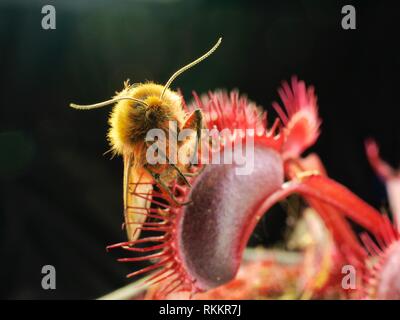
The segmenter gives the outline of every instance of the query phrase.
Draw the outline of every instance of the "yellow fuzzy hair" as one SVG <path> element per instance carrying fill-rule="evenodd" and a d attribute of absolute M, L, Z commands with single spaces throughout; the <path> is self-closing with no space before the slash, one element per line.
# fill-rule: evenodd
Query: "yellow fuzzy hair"
<path fill-rule="evenodd" d="M 142 120 L 146 113 L 147 108 L 137 103 L 127 100 L 121 100 L 114 106 L 109 118 L 109 122 L 110 128 L 108 133 L 108 137 L 112 150 L 116 154 L 122 154 L 132 152 L 137 155 L 139 150 L 143 147 L 144 141 L 143 137 L 150 128 Z M 180 127 L 185 119 L 186 114 L 182 107 L 181 95 L 171 90 L 167 89 L 161 101 L 160 96 L 164 86 L 150 82 L 130 85 L 126 80 L 124 88 L 121 92 L 117 93 L 115 97 L 129 97 L 139 99 L 148 104 L 150 108 L 157 104 L 159 121 L 159 125 L 165 124 L 168 130 L 168 121 L 173 120 L 177 122 Z"/>

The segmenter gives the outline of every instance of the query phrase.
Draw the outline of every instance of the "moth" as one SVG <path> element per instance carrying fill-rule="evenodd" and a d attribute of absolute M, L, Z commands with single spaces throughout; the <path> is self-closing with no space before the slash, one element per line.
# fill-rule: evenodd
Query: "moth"
<path fill-rule="evenodd" d="M 127 80 L 122 90 L 109 100 L 89 105 L 78 105 L 71 102 L 70 107 L 82 110 L 90 110 L 114 104 L 109 120 L 108 139 L 110 143 L 112 152 L 123 157 L 124 166 L 123 185 L 123 198 L 125 223 L 128 239 L 134 242 L 139 236 L 140 230 L 136 227 L 145 221 L 147 215 L 142 210 L 149 210 L 154 180 L 162 191 L 167 193 L 171 199 L 178 205 L 184 205 L 177 201 L 167 185 L 178 177 L 188 184 L 186 177 L 192 174 L 188 171 L 187 164 L 175 163 L 168 161 L 167 155 L 160 155 L 166 158 L 164 163 L 151 164 L 147 160 L 146 155 L 149 145 L 146 136 L 150 129 L 160 129 L 164 131 L 168 140 L 169 123 L 173 120 L 176 124 L 176 134 L 185 129 L 192 129 L 198 136 L 194 139 L 188 139 L 177 143 L 177 148 L 187 148 L 188 152 L 197 147 L 197 143 L 200 138 L 200 131 L 203 125 L 202 112 L 198 108 L 189 114 L 183 108 L 181 95 L 177 92 L 170 89 L 171 84 L 179 75 L 208 57 L 217 49 L 223 38 L 219 38 L 216 44 L 205 54 L 176 71 L 163 86 L 152 82 L 131 84 Z"/>

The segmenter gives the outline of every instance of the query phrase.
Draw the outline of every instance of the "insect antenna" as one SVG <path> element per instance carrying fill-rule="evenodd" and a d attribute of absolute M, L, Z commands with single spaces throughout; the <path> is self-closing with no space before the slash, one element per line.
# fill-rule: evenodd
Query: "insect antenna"
<path fill-rule="evenodd" d="M 142 105 L 146 107 L 148 107 L 147 103 L 139 99 L 128 97 L 118 97 L 109 100 L 93 104 L 89 105 L 80 105 L 72 103 L 70 105 L 71 108 L 82 110 L 89 110 L 103 107 L 114 103 L 123 100 L 131 100 Z"/>
<path fill-rule="evenodd" d="M 183 67 L 177 71 L 172 75 L 164 86 L 163 90 L 160 96 L 160 99 L 162 99 L 166 91 L 170 86 L 173 81 L 181 74 L 190 68 L 194 66 L 208 57 L 218 48 L 222 40 L 222 37 L 220 37 L 215 45 L 206 53 L 197 59 Z"/>

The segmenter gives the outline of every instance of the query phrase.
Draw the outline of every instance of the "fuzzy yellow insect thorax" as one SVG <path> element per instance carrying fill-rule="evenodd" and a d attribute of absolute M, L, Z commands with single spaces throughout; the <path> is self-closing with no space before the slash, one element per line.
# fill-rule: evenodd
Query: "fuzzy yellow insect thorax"
<path fill-rule="evenodd" d="M 160 97 L 164 86 L 150 82 L 148 83 L 131 85 L 125 81 L 125 86 L 123 90 L 116 95 L 115 98 L 122 97 L 131 97 L 145 102 L 145 104 L 141 104 L 131 100 L 121 100 L 114 106 L 109 119 L 110 128 L 108 133 L 108 137 L 113 151 L 117 154 L 122 154 L 125 152 L 132 152 L 139 143 L 144 143 L 146 135 L 151 129 L 160 129 L 168 132 L 169 125 L 171 121 L 175 121 L 179 129 L 186 118 L 186 114 L 182 107 L 182 98 L 177 92 L 167 89 L 161 99 Z"/>

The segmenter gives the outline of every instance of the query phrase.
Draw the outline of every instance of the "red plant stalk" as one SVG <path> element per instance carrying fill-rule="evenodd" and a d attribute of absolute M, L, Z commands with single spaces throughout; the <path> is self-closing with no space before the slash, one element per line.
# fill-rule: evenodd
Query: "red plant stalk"
<path fill-rule="evenodd" d="M 236 276 L 246 244 L 258 221 L 274 204 L 294 193 L 300 194 L 320 215 L 333 234 L 339 248 L 343 249 L 345 255 L 359 262 L 365 256 L 361 247 L 344 217 L 349 218 L 377 236 L 382 236 L 382 217 L 377 210 L 367 204 L 342 185 L 327 177 L 321 167 L 307 167 L 305 160 L 300 159 L 301 153 L 313 144 L 318 138 L 320 122 L 313 88 L 307 88 L 303 82 L 293 78 L 291 86 L 285 82 L 279 92 L 284 105 L 284 109 L 274 102 L 274 106 L 280 116 L 283 126 L 276 121 L 270 129 L 266 124 L 266 116 L 256 105 L 234 91 L 229 94 L 220 91 L 199 97 L 194 93 L 195 102 L 187 108 L 200 108 L 205 115 L 206 127 L 210 129 L 254 129 L 254 170 L 248 175 L 236 175 L 237 164 L 209 164 L 196 176 L 189 178 L 192 188 L 175 181 L 171 186 L 178 200 L 184 202 L 191 201 L 187 206 L 175 206 L 167 195 L 154 194 L 149 200 L 154 204 L 147 211 L 147 224 L 151 215 L 158 214 L 159 225 L 144 225 L 137 227 L 142 230 L 157 231 L 161 233 L 157 245 L 153 245 L 154 236 L 131 242 L 125 242 L 112 246 L 130 250 L 146 242 L 150 245 L 145 249 L 150 253 L 146 258 L 156 263 L 128 275 L 134 276 L 152 271 L 156 271 L 148 282 L 155 283 L 161 282 L 165 284 L 158 293 L 161 298 L 174 291 L 203 292 L 227 283 Z M 159 248 L 160 242 L 164 246 L 159 254 L 155 256 L 153 251 Z M 238 135 L 235 139 L 242 139 L 243 145 L 245 137 Z M 221 145 L 222 152 L 225 145 Z"/>
<path fill-rule="evenodd" d="M 380 226 L 382 231 L 380 236 L 376 236 L 377 243 L 372 240 L 368 235 L 364 234 L 362 238 L 368 251 L 372 258 L 368 261 L 369 265 L 368 271 L 365 278 L 365 287 L 364 294 L 365 298 L 374 299 L 400 299 L 400 278 L 399 274 L 400 266 L 400 172 L 393 169 L 386 162 L 380 158 L 379 148 L 374 140 L 370 139 L 365 142 L 367 157 L 373 169 L 386 185 L 391 210 L 395 224 L 393 225 L 386 216 Z"/>
<path fill-rule="evenodd" d="M 389 202 L 396 226 L 398 231 L 400 231 L 400 170 L 396 170 L 390 167 L 390 165 L 380 158 L 379 149 L 377 144 L 374 140 L 370 139 L 365 142 L 367 157 L 369 161 L 371 166 L 384 183 L 385 183 L 388 195 Z"/>

